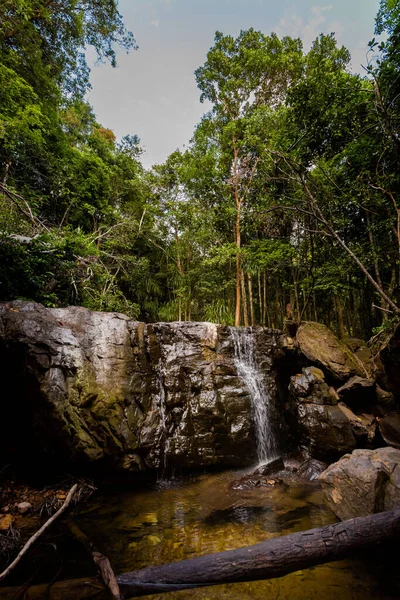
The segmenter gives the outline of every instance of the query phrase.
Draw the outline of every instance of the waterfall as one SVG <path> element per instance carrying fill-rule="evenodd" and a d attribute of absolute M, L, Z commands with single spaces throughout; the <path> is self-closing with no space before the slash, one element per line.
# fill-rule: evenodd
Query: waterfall
<path fill-rule="evenodd" d="M 166 400 L 166 396 L 164 386 L 164 379 L 161 360 L 156 368 L 159 392 L 157 400 L 158 400 L 158 408 L 160 417 L 159 428 L 159 462 L 163 469 L 163 475 L 167 465 L 167 456 L 169 448 L 169 441 L 167 429 Z"/>
<path fill-rule="evenodd" d="M 271 420 L 271 396 L 264 376 L 256 360 L 255 353 L 254 334 L 251 327 L 249 328 L 230 327 L 231 336 L 233 340 L 234 348 L 234 361 L 238 374 L 245 383 L 249 391 L 251 399 L 257 447 L 257 455 L 259 463 L 262 464 L 270 461 L 278 456 L 278 451 L 277 444 Z"/>

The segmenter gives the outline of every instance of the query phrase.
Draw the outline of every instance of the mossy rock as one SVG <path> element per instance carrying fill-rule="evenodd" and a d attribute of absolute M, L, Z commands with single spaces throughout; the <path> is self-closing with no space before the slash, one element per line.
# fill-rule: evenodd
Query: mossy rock
<path fill-rule="evenodd" d="M 340 341 L 330 329 L 324 325 L 313 322 L 303 322 L 299 328 L 296 335 L 296 340 L 300 351 L 305 355 L 307 359 L 321 367 L 326 373 L 332 376 L 337 380 L 344 381 L 355 375 L 365 376 L 362 366 L 357 359 L 346 345 Z"/>

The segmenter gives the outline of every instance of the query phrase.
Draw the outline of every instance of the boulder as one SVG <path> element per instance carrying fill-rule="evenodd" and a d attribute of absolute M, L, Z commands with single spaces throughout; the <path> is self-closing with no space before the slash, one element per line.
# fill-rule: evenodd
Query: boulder
<path fill-rule="evenodd" d="M 291 403 L 297 412 L 297 422 L 300 447 L 311 457 L 328 463 L 338 459 L 342 455 L 353 450 L 356 446 L 356 441 L 352 431 L 350 420 L 337 405 L 337 394 L 324 380 L 324 376 L 321 370 L 310 367 L 302 369 L 302 373 L 291 377 L 289 387 Z"/>
<path fill-rule="evenodd" d="M 392 412 L 396 410 L 396 404 L 395 400 L 394 395 L 390 392 L 381 388 L 377 383 L 376 385 L 376 397 L 379 408 L 382 415 L 389 413 L 387 412 Z"/>
<path fill-rule="evenodd" d="M 400 412 L 394 412 L 388 414 L 382 418 L 378 420 L 379 426 L 379 430 L 381 434 L 384 441 L 389 445 L 395 448 L 400 449 Z"/>
<path fill-rule="evenodd" d="M 364 370 L 347 345 L 340 341 L 329 328 L 321 324 L 312 322 L 303 322 L 297 331 L 296 336 L 296 341 L 300 352 L 304 354 L 307 359 L 316 364 L 337 381 L 345 381 L 354 375 L 365 376 Z"/>
<path fill-rule="evenodd" d="M 2 415 L 4 422 L 19 424 L 3 431 L 0 441 L 0 453 L 24 464 L 40 460 L 42 468 L 71 463 L 83 468 L 88 464 L 98 464 L 102 470 L 127 470 L 164 469 L 169 465 L 182 468 L 212 466 L 243 466 L 255 463 L 256 449 L 250 390 L 238 373 L 234 355 L 235 350 L 230 328 L 209 323 L 165 323 L 147 324 L 134 322 L 122 314 L 94 312 L 81 307 L 50 309 L 32 302 L 14 301 L 0 305 L 0 374 L 3 386 Z M 282 356 L 282 337 L 279 331 L 254 326 L 251 333 L 261 373 L 271 396 L 271 407 L 277 405 L 275 360 Z"/>
<path fill-rule="evenodd" d="M 361 447 L 371 446 L 375 438 L 376 426 L 376 420 L 374 416 L 365 414 L 355 415 L 343 402 L 339 402 L 338 406 L 350 421 L 352 430 L 357 442 L 357 445 Z"/>
<path fill-rule="evenodd" d="M 337 391 L 338 395 L 343 402 L 353 410 L 358 411 L 369 412 L 377 403 L 375 388 L 375 381 L 357 376 L 351 378 L 342 386 Z"/>
<path fill-rule="evenodd" d="M 298 406 L 299 424 L 303 431 L 301 442 L 303 449 L 312 457 L 322 461 L 329 462 L 336 460 L 345 453 L 350 452 L 356 447 L 356 441 L 352 431 L 350 421 L 338 406 L 321 405 L 311 404 L 303 404 Z"/>
<path fill-rule="evenodd" d="M 324 374 L 319 368 L 313 367 L 307 367 L 303 369 L 301 374 L 298 374 L 292 377 L 290 381 L 290 392 L 299 402 L 306 403 L 311 403 L 323 405 L 336 405 L 338 400 L 338 396 L 334 389 L 326 384 L 324 378 Z"/>
<path fill-rule="evenodd" d="M 371 349 L 364 340 L 356 338 L 347 337 L 342 340 L 348 347 L 362 366 L 366 377 L 374 379 L 380 379 L 384 374 L 384 368 L 379 356 L 374 355 Z"/>
<path fill-rule="evenodd" d="M 267 463 L 259 466 L 254 470 L 254 475 L 262 475 L 266 476 L 271 475 L 285 469 L 285 465 L 282 457 L 274 459 Z"/>
<path fill-rule="evenodd" d="M 338 462 L 331 465 L 317 478 L 321 484 L 327 504 L 332 511 L 342 520 L 392 509 L 400 503 L 400 450 L 388 447 L 375 450 L 361 449 L 354 450 L 351 454 L 343 456 Z"/>
<path fill-rule="evenodd" d="M 297 472 L 300 476 L 312 481 L 316 480 L 323 471 L 325 471 L 328 465 L 324 462 L 313 459 L 308 459 L 301 464 Z"/>

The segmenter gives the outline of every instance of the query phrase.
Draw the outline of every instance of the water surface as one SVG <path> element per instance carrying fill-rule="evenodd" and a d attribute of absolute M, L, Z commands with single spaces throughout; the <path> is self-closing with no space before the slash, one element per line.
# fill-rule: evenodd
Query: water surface
<path fill-rule="evenodd" d="M 202 475 L 181 480 L 161 481 L 151 490 L 103 495 L 81 518 L 80 525 L 110 559 L 116 572 L 124 572 L 253 544 L 280 535 L 332 523 L 336 519 L 324 505 L 321 491 L 317 483 L 295 482 L 287 486 L 259 487 L 245 491 L 232 489 L 231 484 L 242 476 L 243 472 L 229 471 L 223 473 Z M 148 596 L 149 599 L 172 600 L 188 599 L 193 600 L 264 600 L 277 599 L 362 600 L 378 599 L 391 600 L 400 597 L 393 589 L 393 583 L 375 562 L 358 559 L 342 561 L 297 572 L 276 580 L 227 585 Z"/>

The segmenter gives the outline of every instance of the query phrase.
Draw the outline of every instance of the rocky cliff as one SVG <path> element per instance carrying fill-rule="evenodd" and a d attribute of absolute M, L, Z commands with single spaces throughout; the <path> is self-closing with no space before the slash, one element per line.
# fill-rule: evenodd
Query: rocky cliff
<path fill-rule="evenodd" d="M 255 462 L 256 445 L 249 390 L 235 366 L 233 341 L 229 328 L 208 323 L 160 323 L 148 325 L 131 321 L 122 314 L 93 312 L 79 307 L 48 309 L 31 302 L 14 301 L 0 305 L 0 363 L 2 387 L 2 420 L 6 425 L 0 444 L 4 461 L 8 455 L 26 463 L 31 458 L 83 465 L 89 462 L 123 470 L 162 469 L 171 464 L 176 467 L 246 465 Z M 263 328 L 253 328 L 254 350 L 274 407 L 277 403 L 276 372 L 275 362 L 282 356 L 282 336 L 280 332 Z"/>
<path fill-rule="evenodd" d="M 162 472 L 174 468 L 244 466 L 266 461 L 299 447 L 306 457 L 331 462 L 358 447 L 374 448 L 385 443 L 400 446 L 400 421 L 393 395 L 381 389 L 373 378 L 374 369 L 367 366 L 323 325 L 303 322 L 294 339 L 278 331 L 260 327 L 234 328 L 207 323 L 184 322 L 147 324 L 134 322 L 122 314 L 93 312 L 81 307 L 51 309 L 32 302 L 15 301 L 0 304 L 0 375 L 2 384 L 0 454 L 2 464 L 41 464 L 41 471 L 48 465 L 61 469 L 70 464 L 73 468 L 97 465 L 103 471 L 140 471 L 154 468 Z"/>

